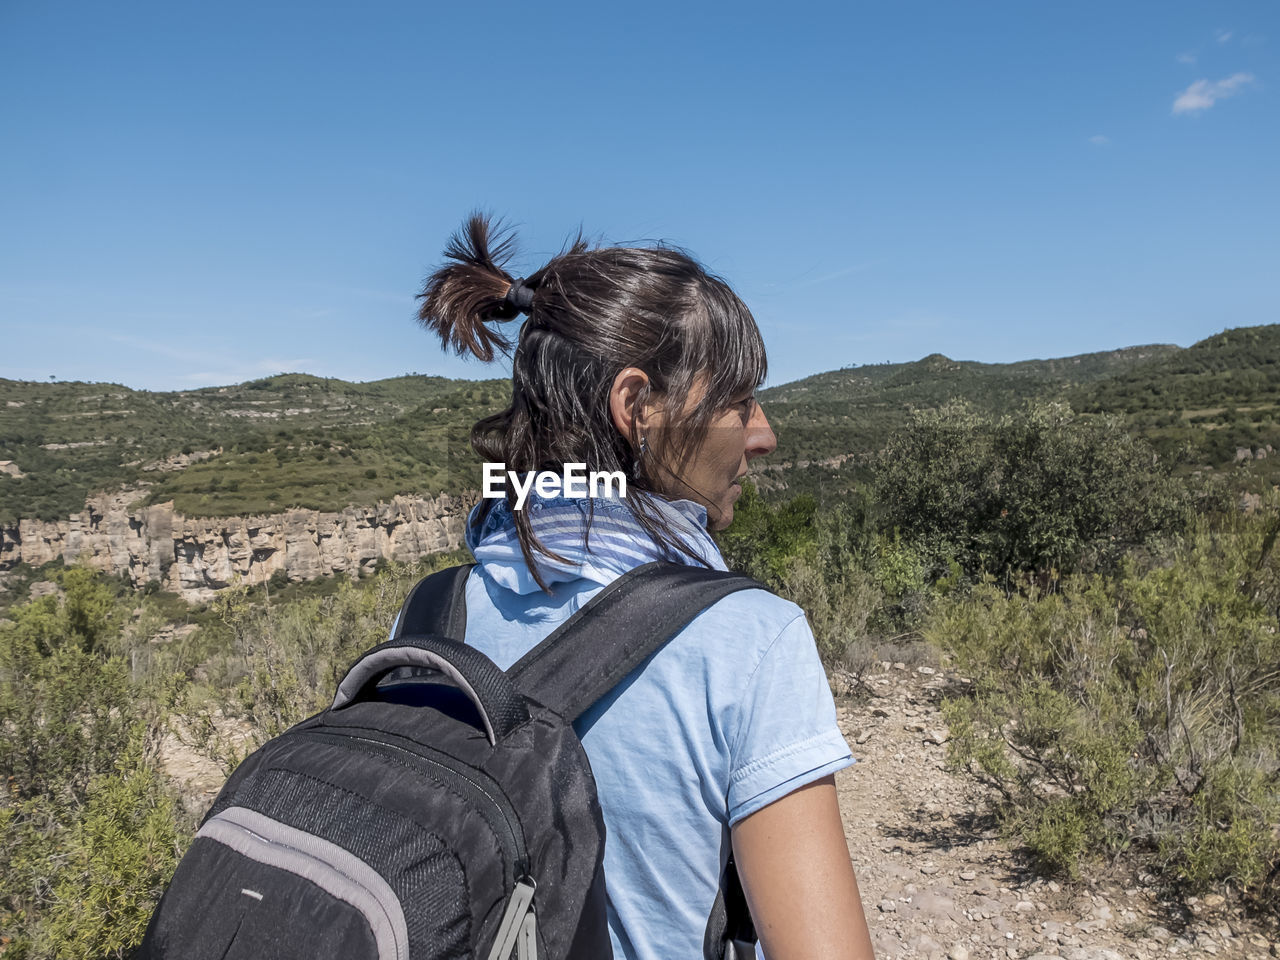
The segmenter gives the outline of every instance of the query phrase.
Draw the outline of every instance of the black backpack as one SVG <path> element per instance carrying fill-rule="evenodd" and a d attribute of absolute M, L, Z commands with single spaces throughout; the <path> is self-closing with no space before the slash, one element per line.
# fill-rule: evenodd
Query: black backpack
<path fill-rule="evenodd" d="M 362 655 L 342 681 L 332 706 L 265 744 L 236 769 L 209 811 L 153 916 L 134 960 L 237 960 L 287 958 L 362 960 L 606 960 L 612 956 L 607 927 L 602 863 L 605 833 L 590 766 L 571 723 L 704 610 L 729 593 L 762 585 L 746 577 L 676 564 L 649 563 L 611 583 L 505 673 L 479 651 L 460 642 L 466 623 L 464 592 L 471 565 L 447 569 L 422 580 L 406 599 L 393 638 Z M 703 955 L 710 960 L 753 958 L 755 936 L 731 855 L 708 921 Z"/>

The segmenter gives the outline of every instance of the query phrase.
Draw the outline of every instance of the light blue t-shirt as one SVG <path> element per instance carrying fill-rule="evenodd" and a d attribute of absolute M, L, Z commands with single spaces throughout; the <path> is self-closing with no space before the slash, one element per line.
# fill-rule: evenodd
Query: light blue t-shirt
<path fill-rule="evenodd" d="M 702 939 L 729 846 L 729 826 L 790 792 L 854 762 L 837 725 L 833 700 L 805 616 L 798 606 L 760 589 L 733 593 L 705 611 L 575 724 L 592 766 L 607 830 L 605 865 L 610 931 L 617 960 L 696 960 L 702 956 Z M 532 584 L 522 557 L 472 544 L 480 560 L 466 585 L 467 641 L 505 670 L 629 566 L 639 565 L 645 557 L 620 563 L 592 523 L 592 551 L 573 538 L 553 545 L 570 563 L 540 568 L 553 590 L 548 594 Z M 596 516 L 638 537 L 645 533 L 612 504 L 595 501 Z M 702 528 L 707 548 L 706 509 L 688 500 L 662 504 Z M 501 519 L 487 525 L 490 544 L 500 539 Z"/>

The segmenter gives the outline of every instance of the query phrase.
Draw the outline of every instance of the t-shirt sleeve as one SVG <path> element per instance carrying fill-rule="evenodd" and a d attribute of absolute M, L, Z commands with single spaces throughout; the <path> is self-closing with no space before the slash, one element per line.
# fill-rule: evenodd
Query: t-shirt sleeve
<path fill-rule="evenodd" d="M 855 762 L 837 725 L 833 698 L 807 621 L 802 614 L 793 619 L 771 643 L 749 677 L 738 714 L 737 732 L 730 744 L 730 776 L 728 794 L 729 821 L 731 825 L 793 791 Z"/>

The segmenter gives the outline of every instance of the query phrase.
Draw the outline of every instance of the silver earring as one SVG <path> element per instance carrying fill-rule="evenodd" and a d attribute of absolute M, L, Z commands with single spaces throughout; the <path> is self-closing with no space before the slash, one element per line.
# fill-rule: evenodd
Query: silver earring
<path fill-rule="evenodd" d="M 642 435 L 640 442 L 638 456 L 633 462 L 633 474 L 637 479 L 643 476 L 643 469 L 641 461 L 647 454 L 647 438 Z"/>

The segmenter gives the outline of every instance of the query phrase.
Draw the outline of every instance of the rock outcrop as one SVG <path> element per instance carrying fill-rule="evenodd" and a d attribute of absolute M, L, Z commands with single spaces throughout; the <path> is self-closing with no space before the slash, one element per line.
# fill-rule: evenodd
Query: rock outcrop
<path fill-rule="evenodd" d="M 296 509 L 275 515 L 227 518 L 187 518 L 175 512 L 172 503 L 130 509 L 145 491 L 135 489 L 89 498 L 83 511 L 62 521 L 21 520 L 15 527 L 0 527 L 0 572 L 21 562 L 36 567 L 58 559 L 68 564 L 80 562 L 110 573 L 127 575 L 137 587 L 154 582 L 191 600 L 208 600 L 214 592 L 235 582 L 262 583 L 280 570 L 293 582 L 341 573 L 355 577 L 372 570 L 380 559 L 413 562 L 424 555 L 454 549 L 461 544 L 466 513 L 472 500 L 443 494 L 435 498 L 397 497 L 371 508 L 350 507 L 338 513 Z"/>

